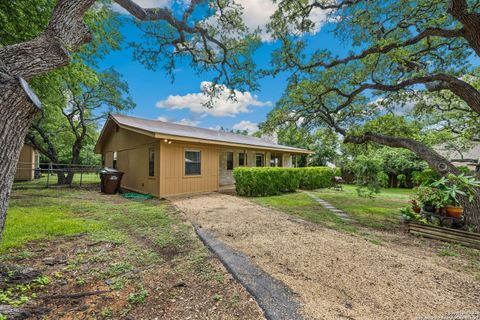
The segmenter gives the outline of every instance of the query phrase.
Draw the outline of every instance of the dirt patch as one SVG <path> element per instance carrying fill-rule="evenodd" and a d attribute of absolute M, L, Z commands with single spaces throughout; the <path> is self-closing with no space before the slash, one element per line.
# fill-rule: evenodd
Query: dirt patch
<path fill-rule="evenodd" d="M 262 319 L 261 311 L 249 294 L 230 276 L 221 263 L 198 243 L 188 254 L 183 253 L 173 258 L 169 255 L 165 256 L 165 263 L 156 263 L 139 267 L 128 267 L 123 258 L 132 254 L 120 246 L 115 246 L 108 243 L 93 243 L 85 237 L 64 237 L 53 241 L 38 243 L 29 246 L 33 255 L 26 258 L 12 256 L 7 259 L 9 263 L 28 265 L 50 279 L 51 283 L 39 289 L 34 290 L 37 297 L 23 307 L 40 311 L 39 318 L 58 319 L 234 319 Z M 79 262 L 79 253 L 89 258 Z"/>
<path fill-rule="evenodd" d="M 311 319 L 413 319 L 421 316 L 449 314 L 453 312 L 466 313 L 480 310 L 480 281 L 470 274 L 450 269 L 448 260 L 442 259 L 424 246 L 415 246 L 410 242 L 393 241 L 380 245 L 374 244 L 361 237 L 347 234 L 319 226 L 255 204 L 245 199 L 221 194 L 212 194 L 173 200 L 174 204 L 184 212 L 188 219 L 202 227 L 233 248 L 244 253 L 263 269 L 289 286 L 302 299 L 304 316 Z"/>

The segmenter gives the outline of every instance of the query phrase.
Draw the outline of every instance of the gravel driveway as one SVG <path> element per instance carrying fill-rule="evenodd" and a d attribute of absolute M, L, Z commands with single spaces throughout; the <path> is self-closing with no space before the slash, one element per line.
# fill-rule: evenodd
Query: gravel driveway
<path fill-rule="evenodd" d="M 255 263 L 274 277 L 282 281 L 298 294 L 303 307 L 302 311 L 306 319 L 415 319 L 421 316 L 444 315 L 456 312 L 466 313 L 480 310 L 480 282 L 472 276 L 451 270 L 446 265 L 438 262 L 439 258 L 430 252 L 426 253 L 421 247 L 406 247 L 396 244 L 375 245 L 359 237 L 332 230 L 294 218 L 274 210 L 262 207 L 242 198 L 221 194 L 208 194 L 173 200 L 174 204 L 183 211 L 187 219 L 199 225 L 233 248 L 244 253 Z"/>

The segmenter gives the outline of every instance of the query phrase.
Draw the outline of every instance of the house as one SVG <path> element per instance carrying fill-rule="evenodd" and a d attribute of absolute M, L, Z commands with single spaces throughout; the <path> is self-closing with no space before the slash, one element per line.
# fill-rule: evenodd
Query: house
<path fill-rule="evenodd" d="M 464 166 L 475 172 L 480 172 L 480 143 L 476 142 L 464 150 L 449 148 L 445 145 L 440 145 L 435 148 L 440 154 L 448 159 L 453 165 L 457 166 Z"/>
<path fill-rule="evenodd" d="M 35 171 L 39 166 L 39 154 L 37 150 L 33 146 L 29 144 L 24 144 L 21 151 L 17 164 L 16 172 L 14 177 L 14 181 L 32 181 L 35 177 Z"/>
<path fill-rule="evenodd" d="M 148 193 L 159 197 L 200 192 L 216 191 L 226 186 L 232 186 L 234 182 L 232 171 L 236 166 L 260 167 L 269 166 L 290 167 L 295 165 L 298 156 L 311 154 L 311 151 L 282 145 L 259 138 L 153 120 L 144 119 L 121 115 L 110 115 L 105 124 L 95 147 L 95 152 L 102 155 L 102 162 L 104 166 L 116 168 L 124 173 L 121 186 L 126 189 L 141 193 Z"/>

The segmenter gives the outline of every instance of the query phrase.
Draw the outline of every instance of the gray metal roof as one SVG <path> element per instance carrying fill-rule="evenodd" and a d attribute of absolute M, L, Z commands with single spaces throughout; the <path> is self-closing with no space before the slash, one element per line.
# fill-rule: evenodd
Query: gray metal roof
<path fill-rule="evenodd" d="M 275 150 L 289 151 L 301 153 L 311 153 L 311 151 L 303 149 L 277 144 L 260 138 L 209 129 L 194 127 L 156 120 L 144 119 L 135 117 L 116 114 L 111 114 L 110 117 L 120 125 L 138 129 L 154 133 L 176 136 L 181 140 L 181 137 L 220 142 L 230 143 Z"/>

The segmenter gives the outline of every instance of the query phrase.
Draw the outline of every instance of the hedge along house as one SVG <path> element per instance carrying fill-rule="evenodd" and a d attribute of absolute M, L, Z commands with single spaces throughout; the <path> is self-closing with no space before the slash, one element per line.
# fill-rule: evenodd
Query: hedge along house
<path fill-rule="evenodd" d="M 232 170 L 237 166 L 260 167 L 271 166 L 290 167 L 294 166 L 299 156 L 308 155 L 311 151 L 282 145 L 259 138 L 159 121 L 143 119 L 121 115 L 110 115 L 105 124 L 95 147 L 95 152 L 101 154 L 103 165 L 123 171 L 122 188 L 142 193 L 147 193 L 160 197 L 201 192 L 217 191 L 224 187 L 234 185 Z"/>

